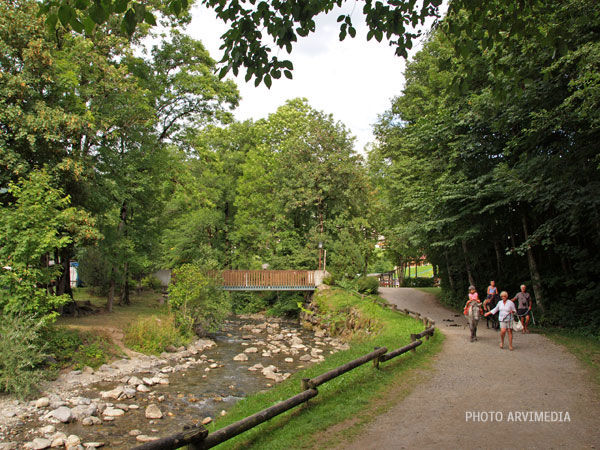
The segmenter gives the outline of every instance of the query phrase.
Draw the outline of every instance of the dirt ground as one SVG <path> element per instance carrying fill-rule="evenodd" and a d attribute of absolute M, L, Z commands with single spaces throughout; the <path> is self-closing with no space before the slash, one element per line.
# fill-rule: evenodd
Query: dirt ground
<path fill-rule="evenodd" d="M 354 442 L 345 442 L 338 448 L 349 449 L 476 448 L 600 448 L 600 405 L 597 387 L 592 383 L 589 373 L 574 356 L 542 335 L 514 333 L 514 351 L 499 348 L 499 332 L 486 328 L 485 319 L 479 323 L 478 342 L 469 342 L 470 335 L 464 317 L 441 306 L 432 295 L 409 288 L 381 288 L 381 295 L 390 302 L 421 313 L 434 319 L 438 328 L 446 335 L 443 349 L 436 357 L 432 377 L 417 386 L 412 393 L 386 413 L 375 419 Z"/>

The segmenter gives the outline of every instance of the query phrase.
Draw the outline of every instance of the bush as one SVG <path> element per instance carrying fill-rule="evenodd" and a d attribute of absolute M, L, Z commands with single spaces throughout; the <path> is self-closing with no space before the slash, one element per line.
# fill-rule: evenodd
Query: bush
<path fill-rule="evenodd" d="M 30 397 L 38 392 L 38 386 L 43 377 L 43 373 L 40 367 L 46 356 L 45 350 L 46 345 L 40 337 L 42 326 L 42 322 L 31 315 L 19 314 L 11 315 L 6 313 L 2 318 L 0 325 L 0 391 L 6 393 L 13 394 L 20 398 Z"/>
<path fill-rule="evenodd" d="M 146 289 L 148 289 L 157 292 L 162 290 L 162 282 L 155 276 L 151 274 L 143 278 L 141 282 L 142 286 Z"/>
<path fill-rule="evenodd" d="M 421 277 L 417 277 L 415 278 L 405 278 L 403 282 L 403 287 L 434 287 L 434 282 L 435 282 L 434 278 Z"/>
<path fill-rule="evenodd" d="M 169 289 L 169 301 L 175 312 L 176 325 L 183 330 L 183 334 L 191 334 L 195 329 L 200 328 L 207 331 L 216 331 L 227 316 L 231 311 L 231 300 L 229 294 L 222 289 L 218 289 L 214 281 L 207 276 L 205 271 L 197 265 L 191 264 L 186 264 L 173 271 L 173 277 Z"/>
<path fill-rule="evenodd" d="M 75 369 L 81 369 L 86 366 L 97 368 L 103 364 L 108 363 L 112 356 L 116 356 L 119 352 L 115 348 L 110 338 L 104 335 L 88 332 L 82 332 L 77 330 L 64 327 L 53 327 L 46 330 L 44 334 L 44 339 L 48 344 L 49 351 L 56 361 L 52 364 L 58 368 L 71 366 Z"/>
<path fill-rule="evenodd" d="M 296 317 L 300 312 L 300 306 L 304 300 L 303 295 L 296 292 L 282 292 L 277 295 L 271 308 L 267 311 L 267 315 L 283 317 Z"/>
<path fill-rule="evenodd" d="M 155 316 L 147 317 L 139 319 L 126 329 L 124 342 L 130 348 L 136 351 L 146 354 L 160 355 L 164 351 L 167 346 L 172 345 L 176 347 L 187 344 L 190 341 L 191 333 L 185 335 L 176 325 L 175 315 L 168 315 L 159 317 Z"/>
<path fill-rule="evenodd" d="M 377 294 L 379 287 L 379 279 L 375 277 L 363 277 L 358 280 L 357 287 L 358 292 L 365 294 Z"/>
<path fill-rule="evenodd" d="M 93 288 L 94 293 L 100 296 L 107 296 L 110 285 L 110 266 L 102 253 L 97 247 L 85 248 L 78 256 L 78 274 L 83 285 Z"/>
<path fill-rule="evenodd" d="M 323 284 L 330 286 L 334 286 L 336 282 L 335 277 L 333 274 L 329 274 L 328 276 L 324 277 L 323 282 Z"/>
<path fill-rule="evenodd" d="M 260 312 L 266 310 L 269 305 L 267 298 L 262 293 L 254 292 L 233 292 L 230 294 L 232 302 L 232 309 L 235 314 L 250 314 Z"/>

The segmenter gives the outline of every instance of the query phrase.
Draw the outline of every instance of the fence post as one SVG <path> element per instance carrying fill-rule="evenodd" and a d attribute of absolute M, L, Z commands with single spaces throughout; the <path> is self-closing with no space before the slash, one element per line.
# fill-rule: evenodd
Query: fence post
<path fill-rule="evenodd" d="M 373 366 L 375 369 L 379 369 L 380 357 L 381 356 L 379 356 L 372 360 Z M 381 347 L 374 347 L 374 350 L 377 350 Z"/>
<path fill-rule="evenodd" d="M 417 339 L 417 334 L 412 334 L 411 332 L 410 339 L 411 337 L 411 342 L 415 342 Z M 415 347 L 411 349 L 412 352 L 416 352 L 416 347 Z"/>

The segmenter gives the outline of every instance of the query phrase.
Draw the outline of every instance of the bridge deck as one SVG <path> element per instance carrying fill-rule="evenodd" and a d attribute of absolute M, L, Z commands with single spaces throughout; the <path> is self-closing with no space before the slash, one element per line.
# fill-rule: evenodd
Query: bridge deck
<path fill-rule="evenodd" d="M 302 270 L 226 270 L 219 273 L 214 274 L 223 290 L 238 291 L 282 290 L 287 290 L 308 291 L 316 289 L 314 271 Z"/>

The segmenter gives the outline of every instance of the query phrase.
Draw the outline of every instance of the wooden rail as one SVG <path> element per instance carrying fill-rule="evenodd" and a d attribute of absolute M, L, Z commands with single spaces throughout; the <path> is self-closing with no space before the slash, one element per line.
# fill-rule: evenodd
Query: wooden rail
<path fill-rule="evenodd" d="M 318 395 L 316 387 L 366 363 L 372 361 L 375 368 L 379 368 L 379 363 L 387 361 L 410 351 L 415 351 L 417 347 L 423 344 L 422 337 L 428 338 L 434 335 L 435 327 L 435 322 L 429 318 L 408 310 L 400 310 L 406 314 L 419 318 L 427 328 L 420 333 L 410 335 L 411 343 L 388 353 L 385 347 L 377 348 L 373 351 L 363 356 L 311 379 L 303 379 L 301 383 L 302 392 L 290 398 L 209 434 L 203 431 L 196 431 L 196 435 L 180 433 L 155 441 L 148 442 L 140 446 L 134 447 L 134 450 L 167 450 L 179 448 L 186 445 L 193 450 L 208 449 L 220 444 L 301 404 Z M 388 307 L 398 310 L 394 304 Z"/>
<path fill-rule="evenodd" d="M 224 290 L 314 290 L 316 287 L 314 271 L 304 270 L 225 270 L 221 272 L 211 272 L 211 275 Z"/>

